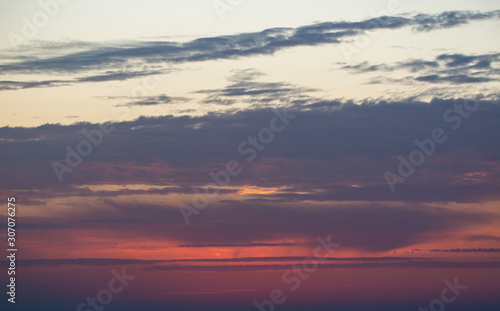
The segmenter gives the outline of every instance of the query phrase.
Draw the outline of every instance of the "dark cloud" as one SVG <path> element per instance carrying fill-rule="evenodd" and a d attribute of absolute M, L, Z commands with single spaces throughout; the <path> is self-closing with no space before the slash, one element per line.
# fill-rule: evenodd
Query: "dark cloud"
<path fill-rule="evenodd" d="M 386 16 L 369 19 L 359 22 L 326 22 L 294 28 L 271 28 L 260 32 L 196 39 L 185 43 L 154 41 L 150 42 L 114 43 L 109 46 L 98 46 L 94 43 L 72 42 L 62 43 L 36 42 L 28 49 L 32 52 L 46 55 L 51 46 L 66 52 L 55 56 L 38 57 L 34 55 L 27 57 L 11 56 L 7 54 L 2 58 L 7 61 L 0 65 L 1 74 L 23 73 L 30 74 L 56 73 L 69 74 L 85 73 L 88 75 L 75 79 L 69 79 L 38 81 L 0 81 L 0 91 L 59 86 L 78 83 L 121 81 L 148 76 L 169 73 L 171 68 L 162 68 L 161 64 L 172 65 L 178 63 L 224 59 L 231 59 L 261 55 L 269 55 L 286 48 L 339 43 L 341 39 L 351 37 L 362 33 L 366 30 L 383 29 L 396 29 L 411 26 L 417 31 L 426 31 L 457 26 L 472 21 L 499 18 L 499 11 L 481 13 L 464 11 L 429 15 L 420 14 L 413 17 L 396 17 Z M 228 97 L 232 95 L 278 95 L 288 89 L 289 85 L 280 85 L 278 91 L 273 84 L 259 85 L 259 90 L 255 90 L 252 82 L 235 81 L 234 86 L 221 95 Z M 458 55 L 443 55 L 438 59 L 448 61 L 447 66 L 451 68 L 473 62 L 475 57 Z M 398 65 L 416 71 L 435 66 L 435 62 L 415 61 L 411 63 Z M 390 70 L 388 66 L 380 65 L 365 66 L 358 67 L 354 66 L 346 68 L 362 72 Z M 486 69 L 491 67 L 491 59 L 480 59 L 472 67 L 478 69 Z M 206 102 L 229 105 L 235 102 L 229 98 L 217 100 L 214 96 Z M 443 81 L 458 83 L 468 83 L 477 81 L 457 78 Z M 129 67 L 136 68 L 130 71 Z"/>
<path fill-rule="evenodd" d="M 140 77 L 155 75 L 161 74 L 166 72 L 158 71 L 154 71 L 144 70 L 146 71 L 123 72 L 108 72 L 103 74 L 84 77 L 78 79 L 74 82 L 98 82 L 119 81 L 123 81 Z"/>
<path fill-rule="evenodd" d="M 121 266 L 125 265 L 146 264 L 150 264 L 161 263 L 165 261 L 159 260 L 151 260 L 129 259 L 122 259 L 100 258 L 79 258 L 77 259 L 28 259 L 18 260 L 18 264 L 22 266 L 60 266 L 67 265 L 90 266 Z"/>
<path fill-rule="evenodd" d="M 357 73 L 363 73 L 381 71 L 391 71 L 395 69 L 387 65 L 372 65 L 370 64 L 366 61 L 363 62 L 355 65 L 348 65 L 342 66 L 342 69 L 344 69 Z"/>
<path fill-rule="evenodd" d="M 296 246 L 299 244 L 295 243 L 248 243 L 246 244 L 199 244 L 181 245 L 177 245 L 177 247 L 182 248 L 200 248 L 219 247 L 270 247 L 291 246 Z"/>
<path fill-rule="evenodd" d="M 477 61 L 481 61 L 488 60 L 484 58 L 490 58 L 487 56 L 471 56 L 460 54 L 443 54 L 439 56 L 436 59 L 445 61 L 447 67 L 456 67 L 468 65 L 473 62 Z M 498 59 L 498 55 L 495 55 L 497 59 Z"/>
<path fill-rule="evenodd" d="M 210 258 L 188 259 L 147 260 L 139 259 L 94 258 L 62 259 L 23 259 L 18 261 L 19 266 L 62 266 L 66 265 L 89 266 L 112 266 L 135 265 L 144 265 L 164 263 L 187 263 L 191 262 L 206 263 L 221 263 L 262 262 L 285 262 L 289 261 L 299 263 L 303 261 L 304 257 L 255 257 L 233 258 Z M 393 262 L 415 260 L 413 261 L 426 260 L 429 258 L 395 257 L 362 257 L 346 258 L 324 257 L 320 257 L 315 259 L 320 262 L 327 262 L 331 261 L 342 262 Z M 0 266 L 8 262 L 0 261 Z"/>
<path fill-rule="evenodd" d="M 117 106 L 149 106 L 162 105 L 178 103 L 182 103 L 187 101 L 190 100 L 184 97 L 173 97 L 165 95 L 159 95 L 157 96 L 149 96 L 141 98 L 138 100 L 130 102 L 125 104 L 119 105 Z"/>
<path fill-rule="evenodd" d="M 100 82 L 119 81 L 124 81 L 137 78 L 167 73 L 171 71 L 169 70 L 157 71 L 145 70 L 144 71 L 122 72 L 110 72 L 108 71 L 102 74 L 92 75 L 74 79 L 58 80 L 51 80 L 31 82 L 11 81 L 0 81 L 0 91 L 5 90 L 14 90 L 34 88 L 63 86 L 78 83 Z"/>
<path fill-rule="evenodd" d="M 415 268 L 438 269 L 446 268 L 449 269 L 483 269 L 498 268 L 500 267 L 500 263 L 488 261 L 489 262 L 459 262 L 429 261 L 423 262 L 417 261 L 412 261 L 408 262 L 384 263 L 361 263 L 339 264 L 318 264 L 317 269 L 373 269 L 396 268 Z M 160 272 L 175 271 L 192 271 L 215 272 L 246 271 L 286 270 L 291 269 L 291 265 L 281 265 L 276 264 L 272 265 L 237 265 L 215 266 L 196 266 L 192 265 L 186 266 L 152 266 L 145 269 Z"/>
<path fill-rule="evenodd" d="M 449 28 L 469 23 L 470 21 L 479 20 L 483 20 L 493 18 L 498 18 L 500 14 L 500 11 L 485 12 L 485 13 L 465 11 L 448 11 L 437 15 L 419 14 L 414 17 L 415 21 L 415 27 L 420 31 L 427 31 L 444 28 Z"/>
<path fill-rule="evenodd" d="M 490 101 L 481 101 L 479 109 L 463 120 L 460 128 L 455 131 L 451 127 L 454 123 L 444 121 L 443 116 L 446 111 L 464 103 L 464 99 L 435 100 L 430 103 L 411 102 L 367 102 L 360 105 L 337 101 L 317 101 L 298 109 L 290 108 L 289 113 L 295 114 L 296 118 L 251 162 L 246 161 L 248 155 L 238 153 L 238 146 L 266 126 L 275 115 L 272 109 L 258 109 L 222 114 L 210 114 L 200 117 L 143 117 L 133 121 L 116 123 L 114 132 L 104 136 L 102 141 L 74 172 L 64 175 L 64 183 L 59 183 L 51 166 L 52 161 L 65 161 L 67 145 L 74 149 L 84 137 L 82 129 L 93 130 L 99 128 L 97 124 L 81 123 L 66 126 L 46 125 L 34 128 L 0 128 L 0 159 L 4 164 L 0 170 L 5 178 L 0 181 L 0 189 L 8 190 L 64 189 L 67 193 L 85 195 L 82 190 L 70 189 L 74 185 L 111 184 L 136 184 L 176 186 L 181 188 L 140 190 L 144 193 L 189 191 L 190 186 L 201 186 L 212 181 L 208 172 L 222 170 L 228 161 L 237 160 L 243 167 L 243 173 L 231 181 L 232 186 L 254 185 L 262 187 L 275 187 L 288 186 L 291 191 L 281 190 L 264 198 L 287 201 L 318 200 L 356 200 L 432 202 L 478 202 L 499 198 L 497 189 L 500 178 L 498 159 L 500 152 L 497 142 L 500 105 Z M 393 194 L 389 192 L 382 174 L 387 170 L 397 170 L 399 154 L 405 156 L 417 148 L 414 139 L 427 139 L 436 127 L 443 128 L 450 138 L 444 143 L 436 146 L 436 152 Z M 32 199 L 39 199 L 40 193 L 33 193 Z M 482 174 L 480 179 L 471 177 L 478 173 Z M 131 194 L 139 192 L 127 190 Z"/>
<path fill-rule="evenodd" d="M 483 235 L 471 235 L 466 237 L 466 239 L 470 241 L 489 241 L 500 242 L 500 237 L 495 236 Z"/>
<path fill-rule="evenodd" d="M 0 81 L 0 91 L 9 90 L 14 90 L 34 88 L 49 87 L 66 85 L 71 81 L 65 80 L 51 80 L 31 82 L 10 81 L 4 80 L 6 81 Z"/>
<path fill-rule="evenodd" d="M 409 60 L 411 61 L 404 62 L 400 62 L 399 65 L 402 68 L 407 68 L 409 69 L 413 72 L 415 72 L 430 68 L 435 68 L 439 67 L 439 63 L 435 61 L 414 60 Z"/>
<path fill-rule="evenodd" d="M 500 78 L 500 70 L 495 68 L 500 62 L 500 54 L 494 54 L 473 55 L 455 54 L 443 54 L 439 55 L 433 60 L 423 60 L 421 59 L 398 62 L 394 64 L 371 64 L 366 61 L 355 65 L 345 65 L 340 68 L 359 74 L 359 73 L 392 72 L 402 70 L 407 70 L 413 73 L 419 72 L 425 74 L 418 76 L 411 76 L 401 79 L 393 79 L 385 76 L 383 80 L 378 79 L 372 80 L 372 83 L 380 83 L 383 81 L 402 82 L 415 81 L 419 82 L 460 84 L 479 83 L 498 81 Z"/>
<path fill-rule="evenodd" d="M 139 61 L 151 64 L 156 63 L 178 63 L 224 59 L 230 59 L 260 55 L 269 55 L 286 48 L 301 46 L 312 46 L 323 44 L 339 43 L 342 38 L 351 37 L 361 33 L 366 30 L 383 29 L 398 29 L 404 27 L 411 26 L 417 31 L 428 31 L 436 29 L 448 28 L 478 20 L 497 19 L 500 14 L 496 11 L 480 13 L 467 11 L 455 11 L 432 15 L 419 14 L 413 17 L 404 17 L 386 16 L 369 19 L 359 22 L 326 22 L 294 28 L 272 28 L 257 32 L 198 39 L 184 43 L 156 41 L 152 42 L 140 42 L 97 47 L 52 57 L 26 60 L 0 65 L 0 72 L 7 73 L 64 72 L 72 73 L 112 67 L 122 66 L 131 61 Z M 98 81 L 107 77 L 95 76 Z"/>
<path fill-rule="evenodd" d="M 25 219 L 22 228 L 26 233 L 32 230 L 47 232 L 56 230 L 58 235 L 67 230 L 91 230 L 97 232 L 106 232 L 107 236 L 128 240 L 146 238 L 152 241 L 173 241 L 182 245 L 202 244 L 219 245 L 245 245 L 253 243 L 270 243 L 283 238 L 307 241 L 304 247 L 317 245 L 316 238 L 331 236 L 331 241 L 342 245 L 343 249 L 353 249 L 371 252 L 388 251 L 421 243 L 432 241 L 436 235 L 458 231 L 475 226 L 488 224 L 498 221 L 498 217 L 488 213 L 469 211 L 454 211 L 443 208 L 414 204 L 396 204 L 391 207 L 384 204 L 366 203 L 356 203 L 345 205 L 335 202 L 318 205 L 310 201 L 295 204 L 285 203 L 229 203 L 213 202 L 194 220 L 192 225 L 186 225 L 177 207 L 165 203 L 154 204 L 143 202 L 125 203 L 119 200 L 105 199 L 96 204 L 80 201 L 78 215 L 69 215 L 55 219 Z"/>
<path fill-rule="evenodd" d="M 437 83 L 447 82 L 456 84 L 471 83 L 481 83 L 493 81 L 497 80 L 486 77 L 475 77 L 464 75 L 452 75 L 448 76 L 432 75 L 428 75 L 426 76 L 420 76 L 415 78 L 416 81 L 426 82 Z"/>
<path fill-rule="evenodd" d="M 344 69 L 349 70 L 356 73 L 362 73 L 382 71 L 393 71 L 403 69 L 407 69 L 413 72 L 417 72 L 426 69 L 439 67 L 439 63 L 436 61 L 414 60 L 411 60 L 403 62 L 399 62 L 393 65 L 384 64 L 380 64 L 374 65 L 370 64 L 366 61 L 355 65 L 346 65 L 341 68 Z"/>
<path fill-rule="evenodd" d="M 470 249 L 434 249 L 430 251 L 435 252 L 443 252 L 462 253 L 499 253 L 500 251 L 500 249 L 496 248 L 474 248 Z"/>
<path fill-rule="evenodd" d="M 361 187 L 341 186 L 332 186 L 328 189 L 320 188 L 319 193 L 311 190 L 311 192 L 306 194 L 302 193 L 283 193 L 269 194 L 265 198 L 249 199 L 248 202 L 289 202 L 314 201 L 324 202 L 329 201 L 355 201 L 360 199 L 375 202 L 391 200 L 396 201 L 400 200 L 407 202 L 453 202 L 470 203 L 479 201 L 498 200 L 500 197 L 492 194 L 498 186 L 494 185 L 440 185 L 436 184 L 430 185 L 416 185 L 413 183 L 409 185 L 398 185 L 398 190 L 389 197 L 385 193 L 387 185 Z M 303 188 L 295 188 L 294 190 L 298 192 L 307 190 Z"/>
<path fill-rule="evenodd" d="M 261 107 L 267 104 L 275 105 L 273 102 L 279 101 L 284 102 L 304 101 L 306 102 L 312 100 L 313 98 L 305 94 L 317 91 L 316 89 L 298 87 L 289 83 L 283 82 L 259 82 L 254 80 L 264 74 L 253 69 L 235 70 L 229 80 L 232 83 L 223 89 L 207 90 L 201 90 L 196 93 L 208 95 L 202 102 L 208 104 L 227 105 L 231 105 L 244 102 L 248 103 L 252 103 Z"/>

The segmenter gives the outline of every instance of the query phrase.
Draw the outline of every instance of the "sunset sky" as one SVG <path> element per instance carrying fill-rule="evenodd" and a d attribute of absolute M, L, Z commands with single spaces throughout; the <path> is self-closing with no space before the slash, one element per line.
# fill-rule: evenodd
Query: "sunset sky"
<path fill-rule="evenodd" d="M 7 250 L 7 198 L 16 198 L 17 282 L 15 305 L 2 298 L 2 310 L 61 310 L 306 311 L 437 310 L 500 311 L 500 1 L 332 0 L 194 0 L 190 1 L 156 0 L 0 1 L 0 193 L 5 205 L 0 211 L 0 247 Z M 112 279 L 125 272 L 131 278 L 114 282 L 123 287 L 106 302 L 102 292 L 112 293 Z M 3 257 L 0 281 L 8 286 L 7 261 Z M 97 297 L 93 308 L 86 298 Z"/>

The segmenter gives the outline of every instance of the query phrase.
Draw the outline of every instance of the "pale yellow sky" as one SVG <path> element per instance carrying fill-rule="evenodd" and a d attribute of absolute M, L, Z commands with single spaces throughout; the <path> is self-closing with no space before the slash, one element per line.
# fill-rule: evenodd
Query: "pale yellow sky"
<path fill-rule="evenodd" d="M 409 28 L 371 32 L 369 37 L 359 38 L 368 42 L 347 57 L 343 48 L 357 46 L 357 37 L 345 39 L 346 44 L 295 47 L 281 50 L 271 55 L 244 57 L 232 60 L 214 60 L 168 65 L 172 71 L 161 75 L 135 78 L 131 80 L 89 83 L 78 83 L 61 86 L 0 91 L 1 112 L 0 126 L 35 126 L 47 123 L 69 124 L 82 121 L 99 122 L 106 120 L 134 119 L 142 115 L 151 116 L 170 114 L 186 114 L 185 109 L 194 109 L 189 114 L 201 114 L 235 107 L 200 104 L 205 95 L 196 93 L 201 90 L 221 89 L 231 84 L 228 80 L 235 70 L 252 69 L 264 74 L 255 80 L 261 82 L 283 82 L 297 87 L 318 89 L 306 95 L 327 99 L 352 99 L 360 101 L 367 98 L 408 97 L 423 93 L 437 86 L 433 84 L 395 83 L 369 84 L 370 79 L 375 78 L 382 73 L 355 74 L 341 67 L 366 62 L 373 64 L 390 64 L 417 59 L 432 61 L 439 55 L 459 53 L 473 55 L 497 53 L 500 49 L 500 41 L 496 39 L 500 25 L 498 20 L 472 22 L 468 25 L 427 32 L 415 32 Z M 17 52 L 9 51 L 9 33 L 21 34 L 24 17 L 33 18 L 41 9 L 37 1 L 9 2 L 0 0 L 0 16 L 2 31 L 0 46 L 6 51 L 5 55 L 27 56 L 64 53 L 65 49 L 52 49 L 42 52 L 29 48 L 39 40 L 74 41 L 100 41 L 104 45 L 121 40 L 149 40 L 188 41 L 197 37 L 233 34 L 245 31 L 260 31 L 270 27 L 286 26 L 297 27 L 320 21 L 358 20 L 386 13 L 396 6 L 401 13 L 418 11 L 429 13 L 455 9 L 493 10 L 499 8 L 494 1 L 480 1 L 473 4 L 467 1 L 443 1 L 427 7 L 428 1 L 357 1 L 356 5 L 338 1 L 281 1 L 243 1 L 219 18 L 213 1 L 196 1 L 197 5 L 176 1 L 118 1 L 85 1 L 74 0 L 64 5 L 59 5 L 57 11 L 44 27 Z M 145 91 L 143 96 L 160 96 L 184 97 L 190 100 L 167 105 L 141 106 L 118 110 L 114 107 L 133 101 L 138 87 L 152 81 L 157 83 Z M 47 72 L 38 74 L 1 74 L 0 81 L 17 81 L 28 82 L 48 80 L 73 80 L 86 75 L 82 74 Z M 438 86 L 449 94 L 475 94 L 498 88 L 498 82 L 458 85 L 443 84 Z M 409 72 L 390 72 L 391 78 L 403 79 Z M 7 64 L 12 60 L 0 58 L 1 63 Z"/>

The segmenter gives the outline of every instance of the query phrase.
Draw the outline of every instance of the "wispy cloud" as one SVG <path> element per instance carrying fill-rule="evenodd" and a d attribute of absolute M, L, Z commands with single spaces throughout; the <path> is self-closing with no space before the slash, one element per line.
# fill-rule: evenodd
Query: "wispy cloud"
<path fill-rule="evenodd" d="M 357 74 L 370 73 L 380 73 L 385 72 L 385 77 L 381 78 L 371 79 L 372 83 L 383 83 L 388 81 L 406 83 L 410 81 L 417 82 L 458 84 L 481 83 L 496 81 L 500 81 L 500 54 L 496 53 L 494 54 L 471 55 L 457 54 L 442 54 L 431 60 L 416 59 L 398 62 L 394 64 L 371 64 L 366 61 L 355 65 L 346 65 L 341 68 Z M 404 78 L 391 78 L 386 76 L 388 72 L 395 72 L 398 71 L 409 71 L 412 73 L 418 73 L 419 75 L 408 76 Z"/>
<path fill-rule="evenodd" d="M 252 69 L 235 70 L 229 79 L 230 84 L 222 89 L 206 90 L 202 90 L 195 92 L 201 94 L 205 94 L 206 98 L 202 102 L 206 104 L 231 105 L 238 103 L 250 103 L 260 107 L 264 107 L 268 104 L 276 105 L 276 101 L 296 103 L 301 103 L 313 100 L 309 93 L 317 91 L 316 89 L 301 87 L 284 82 L 262 82 L 256 81 L 256 78 L 265 74 Z"/>
<path fill-rule="evenodd" d="M 164 95 L 159 95 L 157 96 L 148 96 L 139 98 L 134 101 L 129 102 L 125 104 L 119 105 L 117 106 L 150 106 L 163 105 L 183 103 L 184 102 L 189 101 L 189 99 L 184 97 L 175 97 Z"/>
<path fill-rule="evenodd" d="M 496 248 L 473 248 L 471 249 L 434 249 L 430 251 L 435 252 L 442 252 L 461 253 L 500 253 L 500 249 Z"/>
<path fill-rule="evenodd" d="M 301 46 L 311 46 L 340 43 L 343 38 L 353 37 L 367 30 L 386 29 L 399 29 L 405 27 L 411 27 L 418 32 L 454 27 L 479 20 L 498 19 L 500 15 L 499 11 L 484 12 L 454 11 L 434 15 L 420 14 L 409 17 L 395 16 L 384 16 L 377 18 L 373 18 L 358 22 L 325 22 L 294 28 L 272 28 L 257 32 L 197 39 L 184 43 L 160 41 L 144 42 L 117 43 L 99 46 L 79 42 L 77 46 L 79 50 L 71 53 L 76 44 L 58 44 L 63 49 L 68 47 L 68 53 L 59 53 L 55 56 L 45 56 L 47 49 L 42 49 L 40 55 L 12 62 L 11 57 L 7 55 L 4 59 L 11 60 L 0 65 L 1 74 L 22 73 L 26 74 L 35 73 L 67 73 L 74 74 L 86 72 L 115 70 L 131 63 L 148 64 L 174 64 L 223 59 L 232 59 L 262 55 L 270 55 L 284 49 Z M 140 72 L 128 74 L 102 73 L 93 74 L 76 81 L 93 82 L 128 79 L 132 76 L 159 74 L 157 72 Z"/>

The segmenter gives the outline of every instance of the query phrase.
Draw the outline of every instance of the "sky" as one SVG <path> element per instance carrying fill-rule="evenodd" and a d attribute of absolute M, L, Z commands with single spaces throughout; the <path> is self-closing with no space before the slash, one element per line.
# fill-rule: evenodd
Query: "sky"
<path fill-rule="evenodd" d="M 500 1 L 455 1 L 197 0 L 190 1 L 82 0 L 0 1 L 0 193 L 5 205 L 0 211 L 0 247 L 9 250 L 7 233 L 12 201 L 16 206 L 16 304 L 4 293 L 1 310 L 115 310 L 295 310 L 499 310 L 500 279 L 500 95 Z M 9 287 L 9 258 L 3 258 L 1 281 Z"/>

